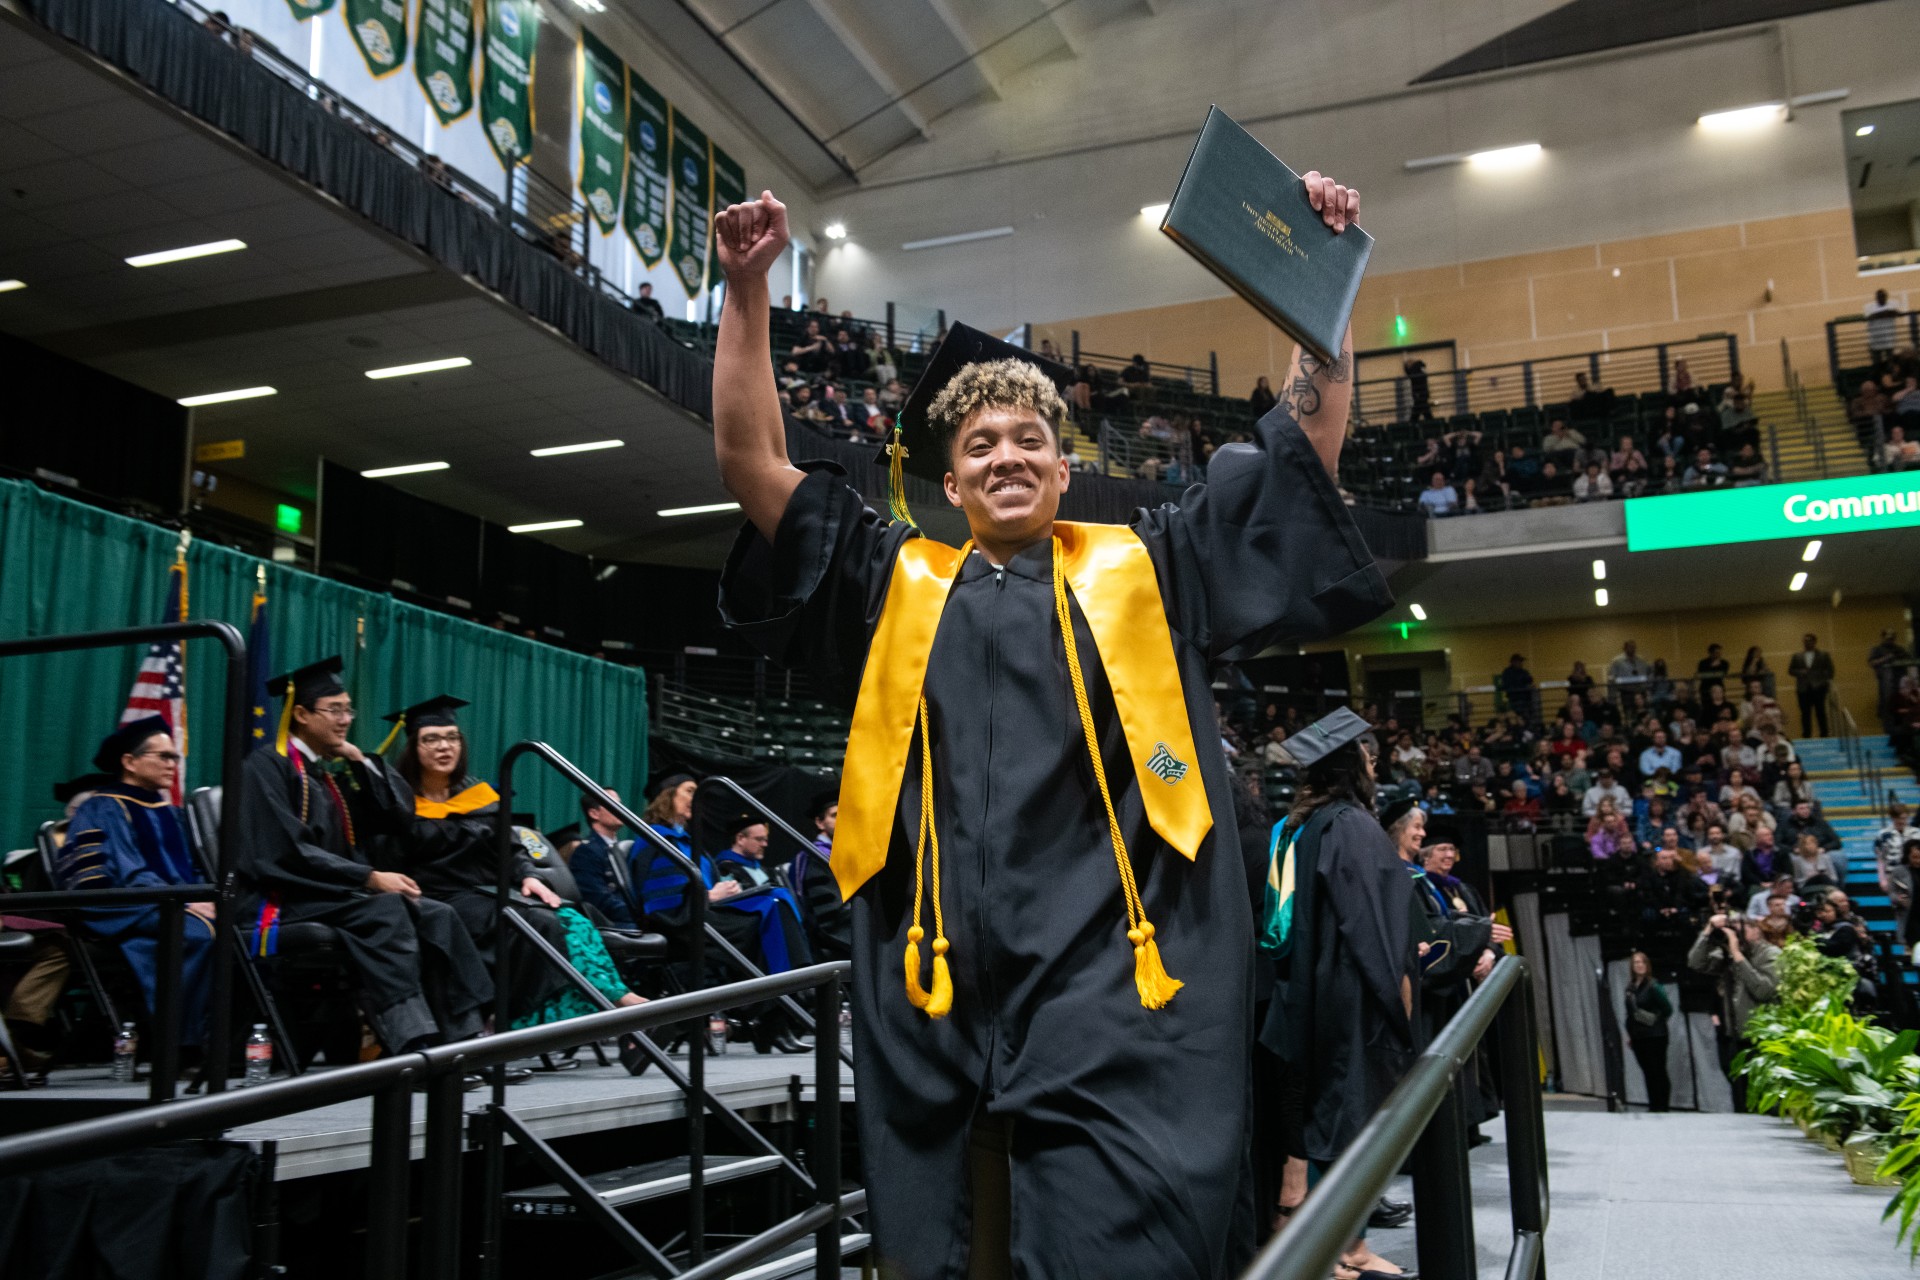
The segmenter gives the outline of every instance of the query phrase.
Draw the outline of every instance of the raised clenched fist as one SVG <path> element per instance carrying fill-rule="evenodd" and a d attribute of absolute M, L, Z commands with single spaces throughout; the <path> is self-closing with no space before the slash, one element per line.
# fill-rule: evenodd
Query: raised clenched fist
<path fill-rule="evenodd" d="M 786 207 L 768 191 L 763 191 L 757 200 L 730 206 L 716 214 L 714 222 L 714 241 L 722 273 L 728 278 L 764 278 L 789 241 Z"/>

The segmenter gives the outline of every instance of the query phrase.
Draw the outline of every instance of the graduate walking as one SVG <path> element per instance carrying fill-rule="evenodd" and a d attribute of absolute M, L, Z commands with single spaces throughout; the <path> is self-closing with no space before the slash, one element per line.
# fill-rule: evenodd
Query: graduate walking
<path fill-rule="evenodd" d="M 1346 630 L 1380 613 L 1391 597 L 1332 480 L 1353 387 L 1347 344 L 1331 364 L 1296 351 L 1281 401 L 1246 443 L 1217 452 L 1206 484 L 1121 526 L 1057 521 L 1070 470 L 1062 451 L 1064 371 L 956 324 L 904 408 L 885 457 L 895 471 L 937 483 L 966 517 L 972 540 L 960 551 L 919 535 L 896 484 L 890 524 L 831 468 L 790 463 L 769 348 L 767 271 L 788 243 L 784 208 L 768 194 L 719 214 L 714 245 L 728 283 L 713 385 L 720 476 L 748 518 L 723 574 L 721 608 L 729 625 L 776 661 L 800 667 L 854 711 L 829 868 L 852 912 L 855 1077 L 872 1228 L 882 1272 L 909 1280 L 971 1275 L 1181 1280 L 1231 1275 L 1253 1247 L 1231 1230 L 1247 1169 L 1252 918 L 1209 681 L 1211 664 Z M 1310 173 L 1309 194 L 1336 232 L 1356 213 L 1358 195 Z"/>

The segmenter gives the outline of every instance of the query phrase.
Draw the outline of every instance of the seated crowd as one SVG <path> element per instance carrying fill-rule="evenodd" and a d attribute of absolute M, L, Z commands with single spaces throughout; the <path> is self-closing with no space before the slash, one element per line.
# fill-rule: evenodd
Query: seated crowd
<path fill-rule="evenodd" d="M 1858 373 L 1848 405 L 1848 416 L 1869 448 L 1875 470 L 1900 471 L 1920 468 L 1920 351 L 1910 345 L 1874 350 L 1871 365 Z"/>

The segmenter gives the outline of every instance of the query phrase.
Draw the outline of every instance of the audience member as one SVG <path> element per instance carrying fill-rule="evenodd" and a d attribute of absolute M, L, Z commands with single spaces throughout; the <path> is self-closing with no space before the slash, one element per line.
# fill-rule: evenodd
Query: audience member
<path fill-rule="evenodd" d="M 1813 725 L 1817 719 L 1819 729 L 1818 736 L 1823 738 L 1829 735 L 1827 701 L 1834 672 L 1834 665 L 1830 654 L 1818 648 L 1814 633 L 1807 633 L 1803 638 L 1803 649 L 1795 653 L 1789 663 L 1789 673 L 1794 679 L 1801 720 L 1802 738 L 1814 737 Z"/>
<path fill-rule="evenodd" d="M 1840 879 L 1830 855 L 1820 848 L 1817 837 L 1811 832 L 1803 832 L 1799 837 L 1791 855 L 1792 874 L 1796 889 L 1803 892 L 1816 888 L 1833 888 L 1839 885 Z"/>
<path fill-rule="evenodd" d="M 660 303 L 653 296 L 653 285 L 649 282 L 641 282 L 637 296 L 632 301 L 631 307 L 633 311 L 657 325 L 664 325 L 664 311 Z"/>
<path fill-rule="evenodd" d="M 1649 1112 L 1667 1112 L 1670 1108 L 1671 1084 L 1667 1066 L 1668 1042 L 1668 1022 L 1674 1009 L 1652 972 L 1652 962 L 1646 952 L 1636 950 L 1630 955 L 1628 984 L 1625 996 L 1625 1025 L 1628 1043 L 1645 1081 Z"/>
<path fill-rule="evenodd" d="M 1741 1048 L 1743 1029 L 1755 1009 L 1778 998 L 1776 962 L 1781 950 L 1763 936 L 1759 920 L 1712 915 L 1687 954 L 1687 967 L 1714 978 L 1720 1000 L 1716 1029 L 1721 1064 L 1731 1080 L 1736 1110 L 1746 1110 L 1743 1077 L 1736 1077 L 1728 1070 L 1733 1056 Z"/>
<path fill-rule="evenodd" d="M 1434 471 L 1430 478 L 1429 487 L 1421 493 L 1418 502 L 1423 512 L 1430 517 L 1441 517 L 1455 514 L 1459 510 L 1460 502 L 1458 493 L 1447 481 L 1446 475 L 1440 471 Z"/>

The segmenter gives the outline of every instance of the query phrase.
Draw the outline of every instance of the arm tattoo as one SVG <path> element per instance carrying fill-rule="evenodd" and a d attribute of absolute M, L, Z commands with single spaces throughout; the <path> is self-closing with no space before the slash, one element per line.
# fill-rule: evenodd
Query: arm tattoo
<path fill-rule="evenodd" d="M 1343 350 L 1339 357 L 1329 363 L 1303 349 L 1298 352 L 1296 372 L 1284 389 L 1280 399 L 1297 421 L 1316 414 L 1321 410 L 1323 386 L 1350 381 L 1353 361 L 1350 352 Z"/>

